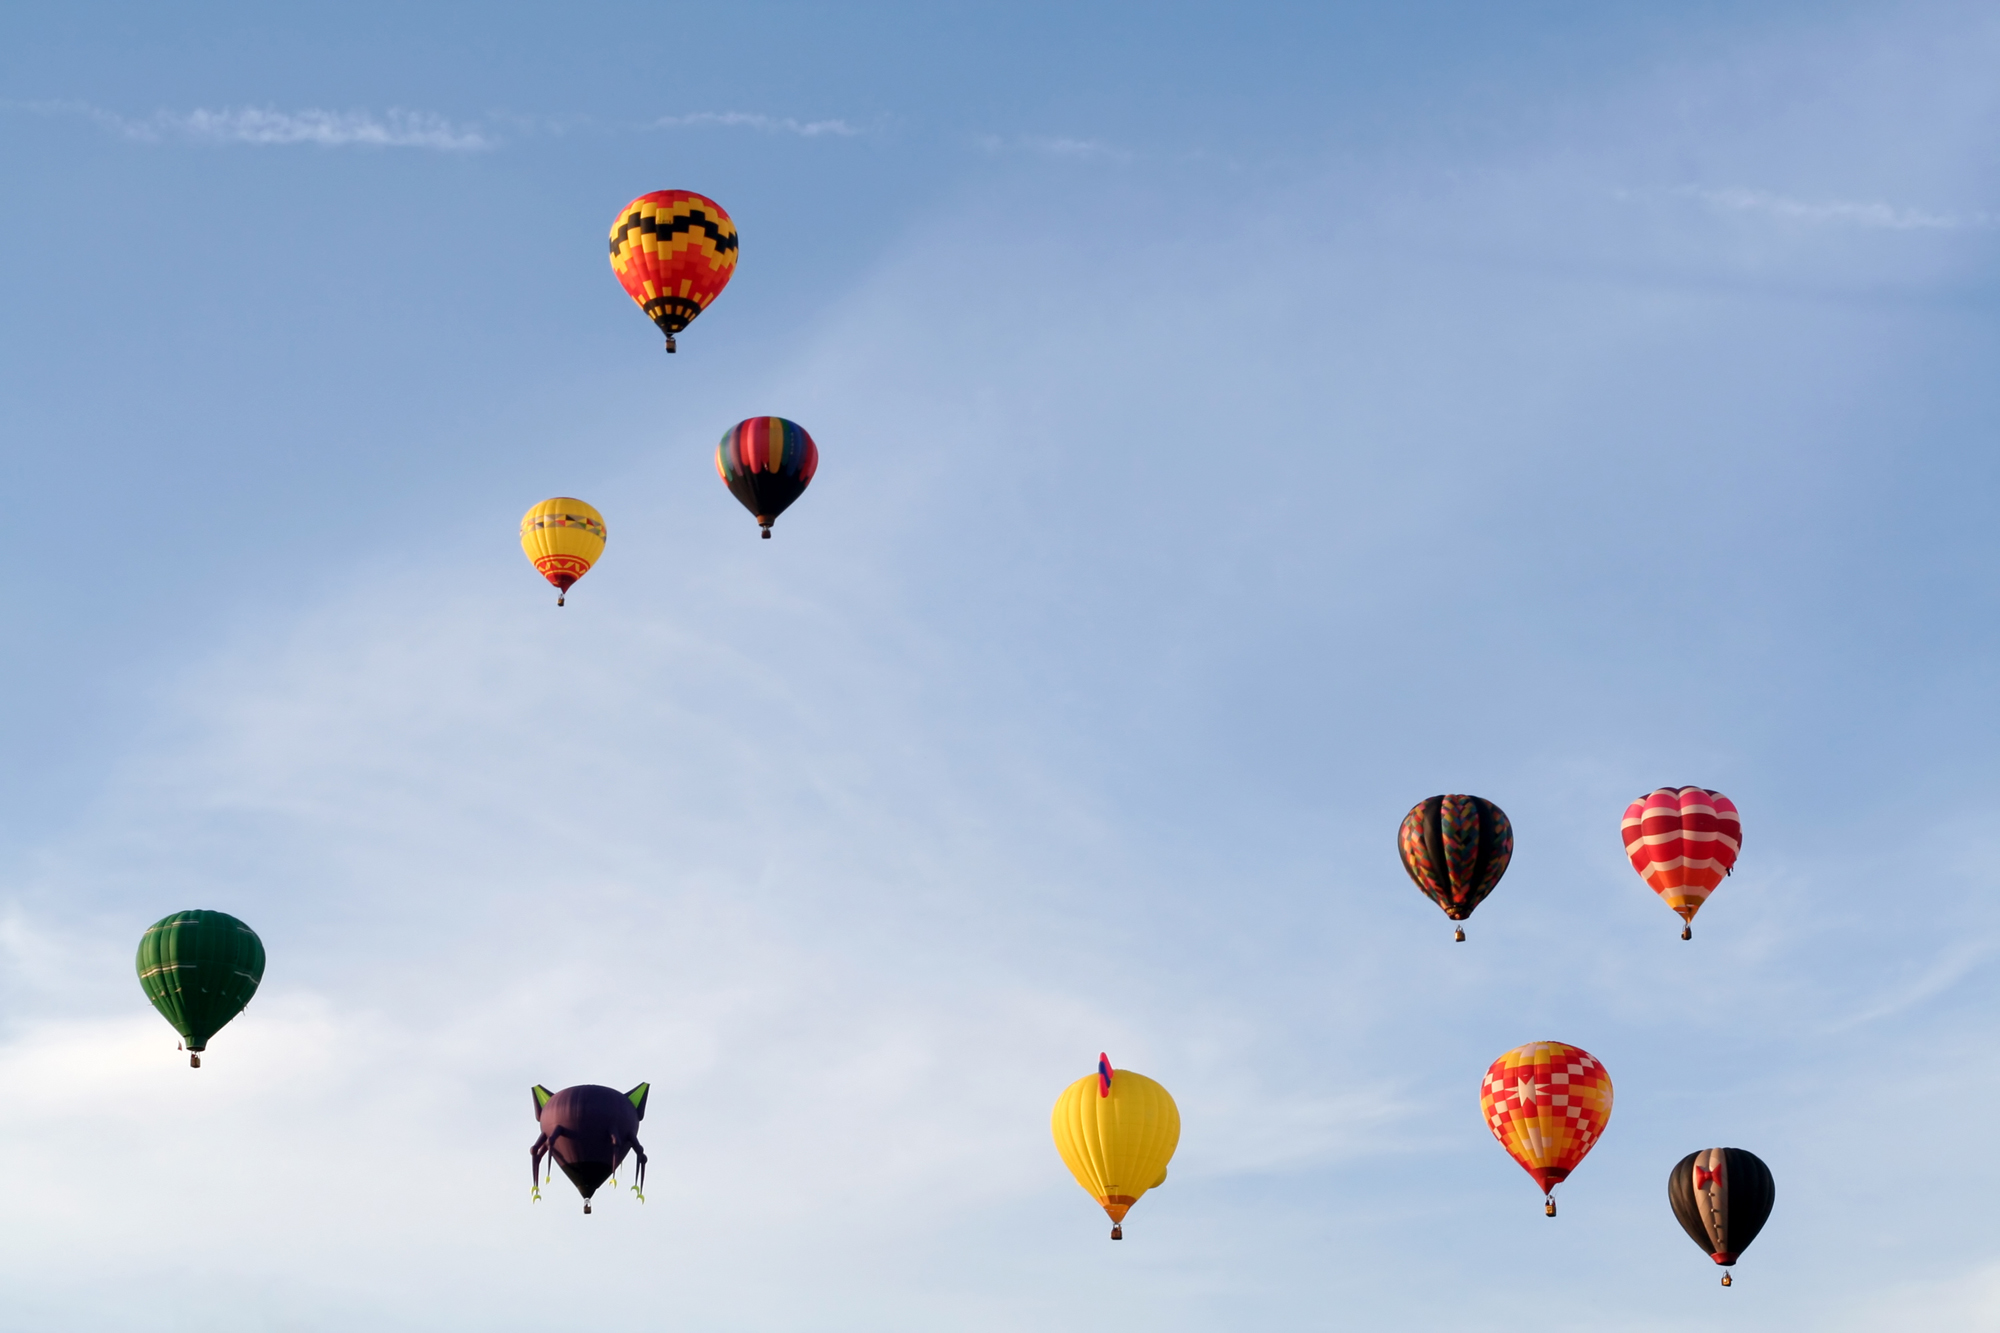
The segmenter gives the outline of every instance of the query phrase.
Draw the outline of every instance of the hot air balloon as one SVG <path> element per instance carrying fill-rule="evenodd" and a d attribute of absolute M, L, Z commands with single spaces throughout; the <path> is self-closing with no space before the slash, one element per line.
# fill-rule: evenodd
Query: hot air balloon
<path fill-rule="evenodd" d="M 590 1214 L 592 1196 L 606 1179 L 613 1176 L 629 1152 L 637 1155 L 635 1192 L 643 1203 L 643 1186 L 647 1156 L 637 1137 L 639 1123 L 643 1118 L 650 1084 L 642 1083 L 625 1094 L 602 1085 L 576 1085 L 554 1093 L 539 1084 L 532 1089 L 536 1116 L 541 1132 L 531 1149 L 532 1198 L 539 1201 L 543 1156 L 548 1156 L 560 1167 L 584 1199 L 584 1213 Z"/>
<path fill-rule="evenodd" d="M 1741 820 L 1736 806 L 1719 792 L 1691 786 L 1660 789 L 1631 803 L 1621 821 L 1625 847 L 1634 869 L 1684 922 L 1681 939 L 1691 939 L 1691 921 L 1709 895 L 1732 870 L 1741 846 Z"/>
<path fill-rule="evenodd" d="M 1547 1040 L 1528 1044 L 1503 1054 L 1488 1067 L 1480 1092 L 1482 1114 L 1494 1136 L 1545 1192 L 1546 1216 L 1556 1217 L 1555 1187 L 1569 1176 L 1602 1135 L 1612 1110 L 1613 1088 L 1607 1072 L 1597 1060 L 1581 1048 Z"/>
<path fill-rule="evenodd" d="M 225 913 L 208 910 L 188 910 L 169 915 L 148 928 L 139 945 L 136 962 L 140 984 L 154 1007 L 180 1033 L 192 1067 L 199 1068 L 208 1039 L 240 1013 L 257 991 L 267 962 L 261 940 L 247 924 Z"/>
<path fill-rule="evenodd" d="M 769 539 L 774 520 L 804 492 L 816 473 L 819 457 L 816 444 L 801 426 L 779 417 L 757 417 L 740 422 L 723 435 L 716 453 L 716 469 L 732 494 L 755 516 L 762 529 L 762 537 Z"/>
<path fill-rule="evenodd" d="M 1763 1161 L 1745 1149 L 1713 1148 L 1685 1156 L 1669 1173 L 1669 1201 L 1675 1216 L 1687 1233 L 1719 1266 L 1731 1267 L 1764 1226 L 1775 1201 L 1774 1179 Z M 1732 1277 L 1725 1271 L 1720 1284 L 1732 1286 Z"/>
<path fill-rule="evenodd" d="M 675 334 L 685 328 L 716 298 L 731 279 L 738 257 L 738 236 L 732 219 L 716 202 L 691 191 L 661 189 L 638 197 L 621 209 L 610 232 L 610 262 L 623 288 L 665 335 L 666 352 L 676 352 Z"/>
<path fill-rule="evenodd" d="M 524 515 L 521 524 L 521 548 L 541 574 L 559 590 L 558 606 L 565 605 L 566 591 L 596 564 L 604 550 L 608 534 L 601 514 L 588 504 L 570 497 L 556 497 L 537 504 Z"/>
<path fill-rule="evenodd" d="M 1172 1096 L 1158 1082 L 1127 1070 L 1113 1070 L 1107 1056 L 1100 1054 L 1097 1072 L 1070 1085 L 1060 1096 L 1052 1112 L 1051 1129 L 1058 1151 L 1080 1186 L 1102 1206 L 1112 1220 L 1111 1239 L 1122 1240 L 1122 1221 L 1131 1207 L 1149 1190 L 1163 1184 L 1180 1135 L 1180 1117 Z"/>
<path fill-rule="evenodd" d="M 1441 908 L 1452 922 L 1463 922 L 1494 889 L 1509 865 L 1513 848 L 1512 826 L 1499 806 L 1478 796 L 1442 795 L 1429 798 L 1412 808 L 1402 822 L 1397 843 L 1403 866 L 1418 888 Z M 1463 943 L 1465 935 L 1462 926 L 1455 931 L 1455 939 Z"/>

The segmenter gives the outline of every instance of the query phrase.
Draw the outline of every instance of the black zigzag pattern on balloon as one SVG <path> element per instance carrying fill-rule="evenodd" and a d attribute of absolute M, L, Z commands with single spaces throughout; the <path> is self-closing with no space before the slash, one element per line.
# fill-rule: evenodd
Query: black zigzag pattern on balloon
<path fill-rule="evenodd" d="M 697 208 L 686 214 L 673 217 L 663 223 L 658 219 L 647 217 L 636 209 L 624 219 L 610 239 L 610 253 L 615 256 L 620 252 L 629 233 L 651 234 L 663 239 L 698 230 L 706 234 L 720 254 L 738 249 L 738 237 L 732 232 L 726 232 L 701 209 Z"/>

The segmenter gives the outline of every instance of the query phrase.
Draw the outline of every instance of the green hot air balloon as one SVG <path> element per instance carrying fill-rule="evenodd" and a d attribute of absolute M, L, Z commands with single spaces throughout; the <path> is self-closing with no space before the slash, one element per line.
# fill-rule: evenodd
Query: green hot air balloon
<path fill-rule="evenodd" d="M 140 983 L 151 1003 L 183 1037 L 192 1067 L 199 1068 L 207 1040 L 245 1007 L 260 985 L 266 961 L 261 940 L 247 924 L 225 913 L 207 910 L 189 910 L 170 914 L 147 929 L 139 946 L 136 963 Z"/>

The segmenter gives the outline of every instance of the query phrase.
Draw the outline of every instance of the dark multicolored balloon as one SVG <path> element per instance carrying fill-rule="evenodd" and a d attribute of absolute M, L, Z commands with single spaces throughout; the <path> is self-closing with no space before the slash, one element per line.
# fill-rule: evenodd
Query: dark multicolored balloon
<path fill-rule="evenodd" d="M 1774 1178 L 1765 1163 L 1749 1151 L 1735 1148 L 1714 1148 L 1687 1155 L 1672 1169 L 1669 1179 L 1669 1202 L 1684 1231 L 1720 1266 L 1732 1267 L 1765 1225 L 1775 1201 Z M 1730 1275 L 1725 1271 L 1721 1285 L 1733 1285 Z"/>
<path fill-rule="evenodd" d="M 1419 889 L 1456 922 L 1463 922 L 1492 891 L 1508 867 L 1513 849 L 1512 827 L 1504 812 L 1491 801 L 1468 795 L 1439 795 L 1418 803 L 1401 822 L 1398 844 L 1402 864 Z M 1454 937 L 1462 942 L 1466 936 L 1460 927 Z"/>
<path fill-rule="evenodd" d="M 550 1157 L 583 1196 L 585 1214 L 591 1213 L 591 1198 L 605 1179 L 613 1177 L 629 1152 L 637 1156 L 635 1191 L 642 1202 L 646 1155 L 636 1136 L 643 1117 L 650 1085 L 643 1083 L 626 1093 L 602 1085 L 578 1085 L 553 1093 L 539 1084 L 532 1089 L 537 1120 L 542 1132 L 531 1149 L 532 1198 L 539 1200 L 543 1157 Z"/>
<path fill-rule="evenodd" d="M 756 518 L 768 540 L 774 520 L 803 493 L 815 475 L 819 459 L 817 446 L 808 433 L 795 423 L 779 417 L 757 417 L 741 422 L 724 434 L 716 452 L 716 470 L 732 493 Z"/>
<path fill-rule="evenodd" d="M 267 959 L 260 939 L 248 925 L 224 912 L 190 909 L 167 916 L 146 929 L 135 959 L 140 983 L 151 1003 L 181 1035 L 192 1067 L 199 1068 L 208 1039 L 239 1014 L 258 990 Z"/>

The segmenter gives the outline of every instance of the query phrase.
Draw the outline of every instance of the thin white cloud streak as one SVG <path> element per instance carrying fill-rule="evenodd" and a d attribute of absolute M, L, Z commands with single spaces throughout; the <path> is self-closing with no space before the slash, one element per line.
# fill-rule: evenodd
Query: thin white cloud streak
<path fill-rule="evenodd" d="M 1135 155 L 1127 150 L 1100 140 L 1061 136 L 1014 136 L 984 135 L 978 141 L 980 146 L 990 152 L 1020 151 L 1058 159 L 1130 162 Z"/>
<path fill-rule="evenodd" d="M 1756 215 L 1806 223 L 1842 225 L 1874 230 L 1911 231 L 1955 231 L 1990 227 L 1995 219 L 1983 212 L 1967 214 L 1934 213 L 1912 208 L 1900 208 L 1885 203 L 1838 200 L 1803 200 L 1766 191 L 1740 187 L 1718 188 L 1683 186 L 1670 191 L 1675 196 L 1696 200 L 1719 212 Z"/>
<path fill-rule="evenodd" d="M 160 111 L 148 117 L 132 118 L 84 102 L 15 103 L 36 114 L 81 116 L 133 142 L 156 143 L 178 140 L 260 146 L 290 146 L 408 148 L 450 152 L 482 151 L 498 144 L 490 135 L 431 113 L 392 109 L 379 113 L 360 111 L 337 112 L 316 108 L 287 111 L 269 107 L 200 108 L 185 112 Z"/>
<path fill-rule="evenodd" d="M 863 131 L 843 120 L 837 119 L 802 121 L 792 117 L 774 117 L 762 113 L 726 112 L 704 112 L 659 118 L 651 124 L 654 129 L 672 129 L 711 126 L 751 128 L 771 133 L 786 133 L 808 138 L 828 136 L 851 137 L 860 135 Z"/>

